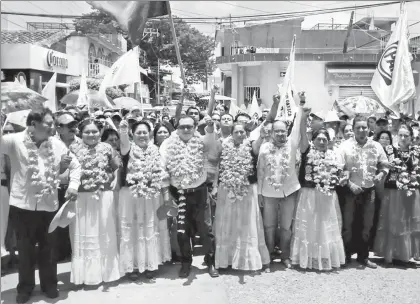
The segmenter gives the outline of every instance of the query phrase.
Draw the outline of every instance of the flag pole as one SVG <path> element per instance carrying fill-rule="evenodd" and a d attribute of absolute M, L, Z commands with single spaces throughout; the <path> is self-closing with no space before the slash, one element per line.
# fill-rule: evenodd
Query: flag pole
<path fill-rule="evenodd" d="M 167 6 L 167 9 L 169 17 L 171 28 L 172 33 L 173 37 L 173 41 L 175 46 L 176 54 L 181 73 L 181 78 L 183 82 L 185 89 L 187 86 L 187 84 L 184 71 L 180 53 L 179 47 L 178 43 L 175 29 L 173 19 L 171 10 L 170 3 L 169 1 L 166 2 Z"/>

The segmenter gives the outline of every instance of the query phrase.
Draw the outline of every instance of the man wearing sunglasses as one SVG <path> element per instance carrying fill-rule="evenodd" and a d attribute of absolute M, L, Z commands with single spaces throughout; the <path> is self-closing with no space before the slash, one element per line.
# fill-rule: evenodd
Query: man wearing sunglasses
<path fill-rule="evenodd" d="M 56 118 L 56 127 L 57 133 L 61 141 L 69 148 L 82 142 L 80 138 L 76 136 L 78 132 L 78 123 L 70 112 L 61 112 Z M 57 240 L 55 247 L 56 256 L 58 261 L 63 261 L 69 259 L 71 256 L 71 245 L 69 235 L 69 227 L 64 228 L 57 228 Z M 60 209 L 66 200 L 65 196 L 69 183 L 69 170 L 67 169 L 64 173 L 59 176 L 60 180 L 60 186 L 58 190 L 58 200 Z M 68 167 L 72 159 L 71 155 L 63 155 L 62 158 L 63 163 Z"/>
<path fill-rule="evenodd" d="M 163 182 L 164 186 L 163 191 L 165 204 L 171 205 L 171 195 L 178 205 L 178 241 L 181 253 L 181 259 L 182 265 L 179 274 L 181 278 L 189 277 L 192 260 L 192 252 L 191 241 L 198 232 L 202 241 L 209 273 L 212 278 L 219 275 L 214 265 L 215 243 L 214 235 L 212 231 L 211 220 L 208 214 L 209 205 L 207 199 L 208 191 L 206 182 L 210 168 L 209 155 L 217 150 L 217 143 L 214 131 L 214 122 L 210 119 L 206 120 L 206 136 L 201 136 L 197 131 L 197 122 L 193 117 L 184 115 L 179 118 L 177 131 L 162 143 L 160 150 L 165 172 L 168 177 Z"/>

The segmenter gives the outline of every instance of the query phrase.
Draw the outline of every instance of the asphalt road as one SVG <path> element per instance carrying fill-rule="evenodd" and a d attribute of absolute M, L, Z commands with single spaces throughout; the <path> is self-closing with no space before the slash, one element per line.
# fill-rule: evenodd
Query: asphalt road
<path fill-rule="evenodd" d="M 177 275 L 180 265 L 165 265 L 160 268 L 158 276 L 155 282 L 151 283 L 143 279 L 135 283 L 124 278 L 113 284 L 87 288 L 77 287 L 69 283 L 70 275 L 70 263 L 60 264 L 58 268 L 59 278 L 60 298 L 53 300 L 49 300 L 43 297 L 37 285 L 30 303 L 59 303 L 86 304 L 90 303 L 111 304 L 121 303 L 128 304 L 140 303 L 155 304 L 185 304 L 189 303 L 206 304 L 247 304 L 256 303 L 260 304 L 280 303 L 307 304 L 311 303 L 328 304 L 373 304 L 377 303 L 392 304 L 420 304 L 420 263 L 417 269 L 390 268 L 366 269 L 359 268 L 355 261 L 351 267 L 333 272 L 323 273 L 312 271 L 304 271 L 297 269 L 286 269 L 278 262 L 272 264 L 272 273 L 244 272 L 231 270 L 221 273 L 220 278 L 211 279 L 202 265 L 203 259 L 202 255 L 194 258 L 193 269 L 188 279 L 179 279 Z M 8 304 L 15 303 L 16 287 L 18 277 L 16 273 L 12 273 L 1 278 L 1 303 Z"/>

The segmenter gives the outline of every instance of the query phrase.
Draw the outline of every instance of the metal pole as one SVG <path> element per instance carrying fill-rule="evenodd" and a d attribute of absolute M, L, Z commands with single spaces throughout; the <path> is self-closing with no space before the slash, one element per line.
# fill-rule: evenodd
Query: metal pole
<path fill-rule="evenodd" d="M 160 105 L 160 64 L 159 57 L 157 63 L 158 63 L 157 70 L 158 68 L 157 75 L 157 79 L 158 77 L 157 82 L 157 105 Z"/>
<path fill-rule="evenodd" d="M 184 71 L 182 62 L 178 43 L 175 29 L 173 20 L 169 1 L 167 1 L 167 7 L 170 23 L 173 37 L 173 41 L 175 46 L 176 53 L 179 66 L 180 66 L 181 78 L 185 88 L 187 85 L 187 84 Z"/>

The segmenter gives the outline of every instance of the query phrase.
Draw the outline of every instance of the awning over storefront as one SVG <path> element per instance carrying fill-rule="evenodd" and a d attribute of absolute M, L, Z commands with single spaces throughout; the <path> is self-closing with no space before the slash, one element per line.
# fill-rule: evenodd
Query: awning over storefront
<path fill-rule="evenodd" d="M 351 68 L 353 69 L 339 68 L 326 68 L 326 75 L 325 80 L 326 84 L 330 85 L 347 86 L 370 86 L 371 81 L 375 71 L 375 69 Z M 413 74 L 415 85 L 417 86 L 419 82 L 419 73 L 415 70 Z"/>

